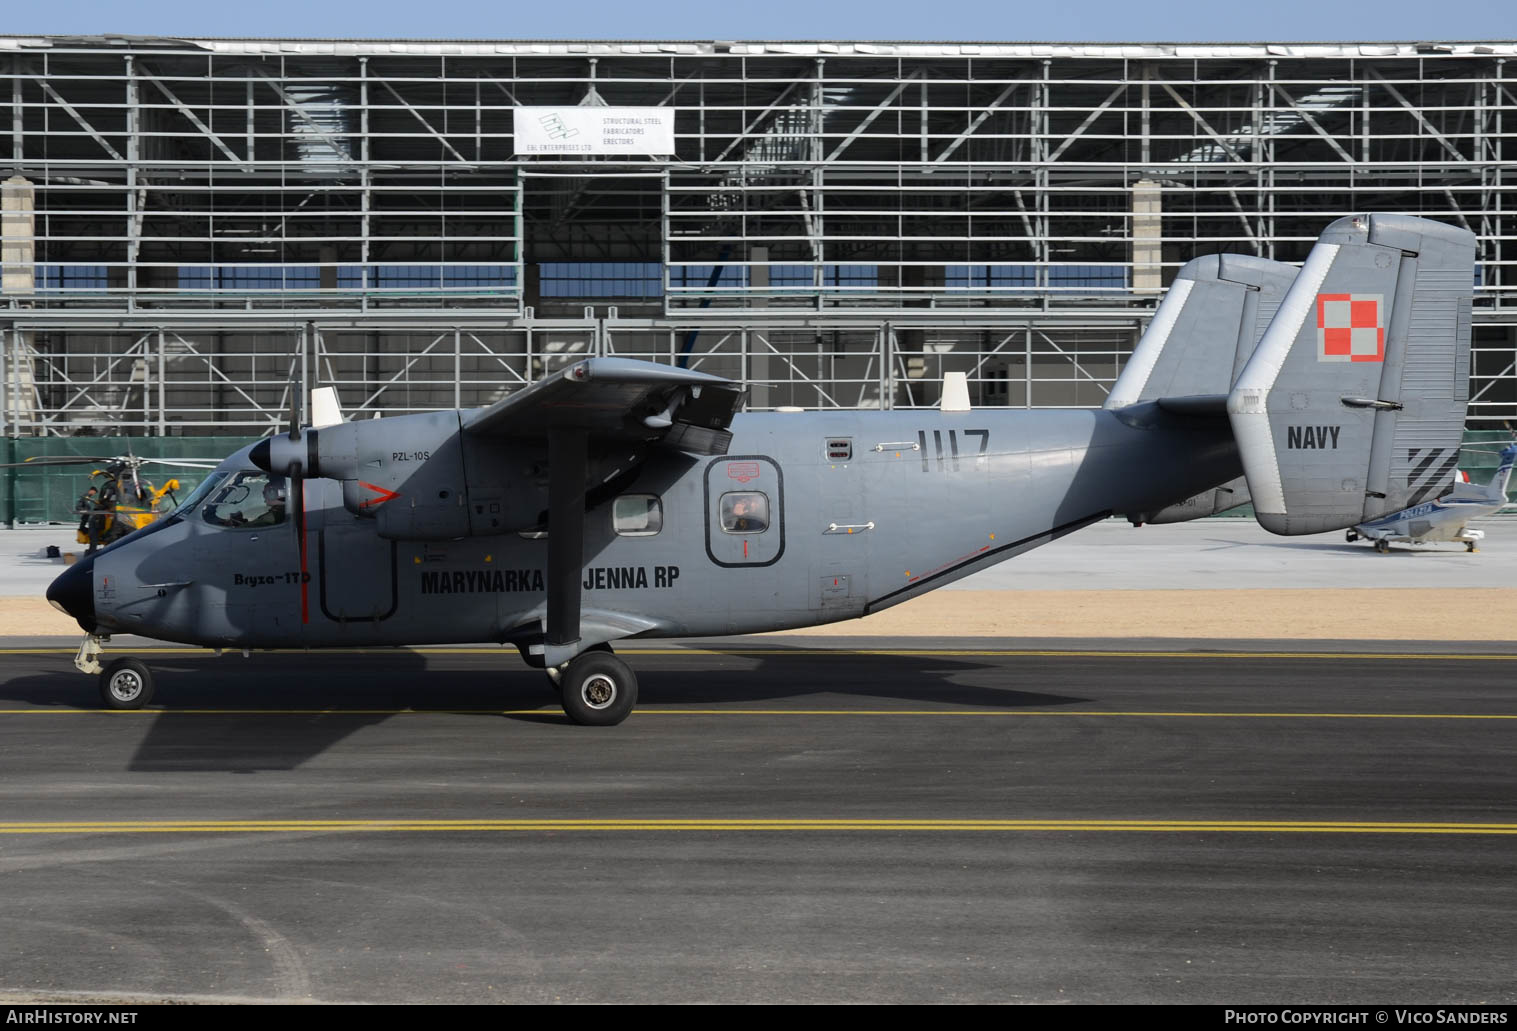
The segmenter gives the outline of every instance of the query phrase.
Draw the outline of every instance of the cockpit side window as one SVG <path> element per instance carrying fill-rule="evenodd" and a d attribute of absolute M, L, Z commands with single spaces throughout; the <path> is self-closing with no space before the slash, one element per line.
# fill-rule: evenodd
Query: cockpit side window
<path fill-rule="evenodd" d="M 202 518 L 211 525 L 235 529 L 272 527 L 284 522 L 287 514 L 288 486 L 285 478 L 253 470 L 247 470 L 232 474 L 209 493 L 200 508 Z"/>

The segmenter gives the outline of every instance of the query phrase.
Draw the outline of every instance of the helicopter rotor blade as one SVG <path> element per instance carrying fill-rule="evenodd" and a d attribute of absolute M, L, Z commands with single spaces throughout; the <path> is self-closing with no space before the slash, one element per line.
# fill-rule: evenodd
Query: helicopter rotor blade
<path fill-rule="evenodd" d="M 40 468 L 54 466 L 102 464 L 108 464 L 117 460 L 113 458 L 97 456 L 80 456 L 76 457 L 50 456 L 39 456 L 33 459 L 21 462 L 6 463 L 0 464 L 0 468 Z"/>
<path fill-rule="evenodd" d="M 189 468 L 208 469 L 213 469 L 221 465 L 220 461 L 212 459 L 201 460 L 197 459 L 139 459 L 138 461 L 147 464 L 165 465 Z"/>
<path fill-rule="evenodd" d="M 212 469 L 220 464 L 219 460 L 205 459 L 157 459 L 130 456 L 38 456 L 22 462 L 0 463 L 0 468 L 40 468 L 75 465 L 102 465 L 106 466 L 118 464 L 130 468 L 144 464 L 153 464 Z"/>

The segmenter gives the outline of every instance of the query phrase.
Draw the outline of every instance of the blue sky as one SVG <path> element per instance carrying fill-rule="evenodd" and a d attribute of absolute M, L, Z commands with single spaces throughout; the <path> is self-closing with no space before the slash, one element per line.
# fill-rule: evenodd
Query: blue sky
<path fill-rule="evenodd" d="M 1171 41 L 1517 39 L 1517 1 L 1464 0 L 1454 3 L 1427 0 L 1149 0 L 1036 0 L 1030 3 L 912 0 L 657 0 L 641 3 L 618 0 L 536 3 L 471 0 L 383 0 L 346 4 L 307 0 L 249 0 L 217 3 L 204 0 L 66 0 L 50 4 L 11 4 L 0 19 L 0 34 L 90 34 L 104 32 L 167 36 L 532 39 L 726 39 Z"/>

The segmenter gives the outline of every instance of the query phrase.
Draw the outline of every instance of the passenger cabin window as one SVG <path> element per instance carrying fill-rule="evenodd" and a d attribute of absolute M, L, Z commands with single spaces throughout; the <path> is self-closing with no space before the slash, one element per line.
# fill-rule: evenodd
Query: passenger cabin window
<path fill-rule="evenodd" d="M 660 499 L 653 495 L 625 495 L 615 499 L 613 503 L 613 524 L 616 534 L 623 536 L 653 536 L 662 530 L 662 512 Z"/>
<path fill-rule="evenodd" d="M 279 525 L 286 520 L 289 493 L 286 478 L 250 470 L 233 474 L 210 492 L 200 510 L 205 521 L 212 525 L 230 528 L 264 528 Z"/>
<path fill-rule="evenodd" d="M 770 519 L 768 497 L 760 492 L 731 492 L 723 495 L 720 500 L 720 518 L 722 531 L 731 534 L 753 534 L 765 532 L 769 526 Z"/>

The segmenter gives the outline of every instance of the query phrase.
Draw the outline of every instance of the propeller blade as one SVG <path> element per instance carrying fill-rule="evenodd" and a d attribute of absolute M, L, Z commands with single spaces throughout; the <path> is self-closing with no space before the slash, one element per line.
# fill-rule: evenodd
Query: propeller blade
<path fill-rule="evenodd" d="M 297 441 L 301 439 L 299 419 L 301 396 L 301 387 L 294 381 L 298 371 L 298 365 L 292 365 L 291 376 L 288 393 L 290 401 L 288 437 L 292 441 Z"/>

